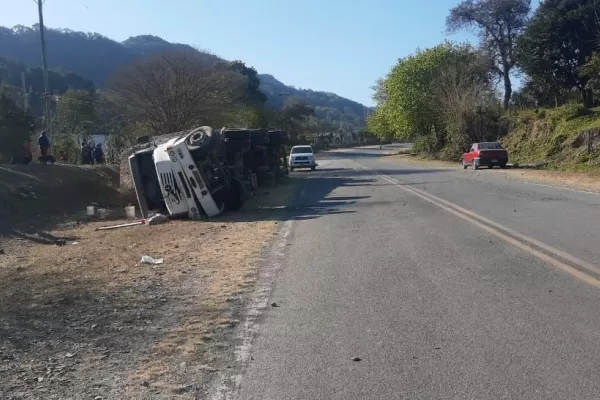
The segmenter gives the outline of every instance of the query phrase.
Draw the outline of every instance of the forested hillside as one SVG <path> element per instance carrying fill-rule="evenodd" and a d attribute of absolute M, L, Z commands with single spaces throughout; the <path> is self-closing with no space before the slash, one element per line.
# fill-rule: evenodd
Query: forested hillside
<path fill-rule="evenodd" d="M 49 68 L 59 73 L 76 73 L 85 79 L 89 79 L 99 88 L 104 87 L 111 76 L 119 69 L 131 63 L 138 58 L 169 50 L 194 50 L 190 45 L 168 42 L 159 37 L 148 35 L 134 36 L 122 42 L 117 42 L 97 33 L 78 32 L 67 29 L 47 29 L 47 51 Z M 308 90 L 300 90 L 284 84 L 268 74 L 260 74 L 260 88 L 268 97 L 267 104 L 280 110 L 283 106 L 283 98 L 279 95 L 283 93 L 291 94 L 297 101 L 315 107 L 315 117 L 322 121 L 330 121 L 333 126 L 338 126 L 341 118 L 345 125 L 359 128 L 365 124 L 365 109 L 363 105 L 331 93 Z M 39 33 L 38 25 L 32 27 L 16 26 L 12 28 L 0 27 L 0 56 L 38 67 L 41 63 Z M 224 61 L 213 55 L 205 54 L 217 61 Z M 0 79 L 6 79 L 4 72 L 0 72 Z M 13 81 L 12 76 L 8 81 Z"/>

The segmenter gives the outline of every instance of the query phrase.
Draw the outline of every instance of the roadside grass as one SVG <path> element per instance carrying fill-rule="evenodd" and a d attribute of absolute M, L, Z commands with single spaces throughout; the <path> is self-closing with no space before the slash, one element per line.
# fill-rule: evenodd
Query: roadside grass
<path fill-rule="evenodd" d="M 586 109 L 577 105 L 569 105 L 553 109 L 541 109 L 537 113 L 532 110 L 518 111 L 513 118 L 511 132 L 502 141 L 509 152 L 511 161 L 523 163 L 548 162 L 547 170 L 574 172 L 583 172 L 600 175 L 600 108 Z M 591 140 L 589 148 L 587 140 Z"/>
<path fill-rule="evenodd" d="M 286 207 L 293 199 L 298 181 L 288 177 L 281 185 L 259 191 L 239 213 L 231 213 L 211 222 L 171 221 L 162 225 L 133 227 L 107 231 L 97 231 L 106 221 L 64 224 L 51 230 L 19 236 L 4 237 L 0 240 L 4 253 L 0 258 L 0 359 L 0 393 L 11 398 L 114 398 L 193 399 L 203 396 L 212 376 L 229 363 L 232 335 L 239 322 L 243 308 L 256 280 L 265 248 L 273 239 L 283 215 L 261 214 L 260 207 Z M 164 259 L 164 263 L 157 265 L 140 264 L 143 255 Z M 34 240 L 41 237 L 54 239 L 49 241 Z"/>

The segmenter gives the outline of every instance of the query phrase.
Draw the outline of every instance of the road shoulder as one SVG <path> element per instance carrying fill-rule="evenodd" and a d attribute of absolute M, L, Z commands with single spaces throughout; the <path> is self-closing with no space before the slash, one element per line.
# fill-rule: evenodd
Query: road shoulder
<path fill-rule="evenodd" d="M 600 194 L 600 175 L 592 173 L 545 170 L 509 169 L 504 170 L 496 168 L 492 170 L 484 169 L 476 171 L 468 171 L 483 176 L 491 176 L 499 174 L 509 179 L 530 183 L 552 186 L 567 189 L 584 191 L 588 191 Z M 414 156 L 402 154 L 385 157 L 386 161 L 401 164 L 409 164 L 419 166 L 429 167 L 434 166 L 451 170 L 455 169 L 457 170 L 462 168 L 459 163 L 455 163 L 436 160 L 430 160 Z"/>
<path fill-rule="evenodd" d="M 138 226 L 107 231 L 96 231 L 98 227 L 126 222 L 119 219 L 68 223 L 49 230 L 28 232 L 15 231 L 2 239 L 0 261 L 0 358 L 4 361 L 0 366 L 0 392 L 9 396 L 39 398 L 66 398 L 75 394 L 82 398 L 123 398 L 192 399 L 204 396 L 211 381 L 219 371 L 226 369 L 231 358 L 234 337 L 250 294 L 253 290 L 265 253 L 276 236 L 286 216 L 278 210 L 286 208 L 295 196 L 297 180 L 289 177 L 285 183 L 258 192 L 240 212 L 229 214 L 209 222 L 174 221 L 154 226 Z M 164 260 L 155 265 L 141 263 L 142 255 Z"/>

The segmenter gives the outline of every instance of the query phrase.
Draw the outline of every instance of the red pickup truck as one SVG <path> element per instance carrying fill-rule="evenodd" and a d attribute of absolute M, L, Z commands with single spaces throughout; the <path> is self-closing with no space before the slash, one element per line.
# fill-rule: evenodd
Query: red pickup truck
<path fill-rule="evenodd" d="M 504 168 L 506 167 L 508 160 L 508 152 L 497 142 L 483 142 L 479 143 L 474 143 L 468 152 L 463 154 L 462 166 L 465 170 L 468 166 L 472 166 L 475 170 L 482 166 L 486 166 L 490 168 L 497 166 Z"/>

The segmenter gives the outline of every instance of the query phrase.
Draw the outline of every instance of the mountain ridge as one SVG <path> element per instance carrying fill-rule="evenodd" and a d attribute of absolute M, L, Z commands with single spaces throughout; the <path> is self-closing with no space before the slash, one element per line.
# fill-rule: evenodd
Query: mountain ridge
<path fill-rule="evenodd" d="M 109 77 L 118 69 L 138 58 L 154 53 L 179 49 L 200 51 L 209 54 L 217 61 L 224 61 L 221 57 L 195 48 L 187 44 L 170 42 L 160 37 L 148 34 L 133 36 L 121 42 L 116 41 L 98 33 L 89 33 L 64 29 L 46 28 L 46 38 L 49 69 L 64 73 L 75 73 L 93 82 L 96 87 L 101 88 Z M 317 118 L 336 124 L 342 121 L 346 125 L 357 128 L 364 126 L 365 116 L 373 110 L 358 102 L 345 98 L 334 93 L 298 88 L 284 84 L 271 74 L 259 72 L 260 88 L 267 96 L 267 105 L 277 109 L 283 108 L 284 102 L 282 93 L 289 94 L 304 103 L 314 106 Z M 28 27 L 18 25 L 12 28 L 0 27 L 0 56 L 33 66 L 41 64 L 38 24 Z"/>

